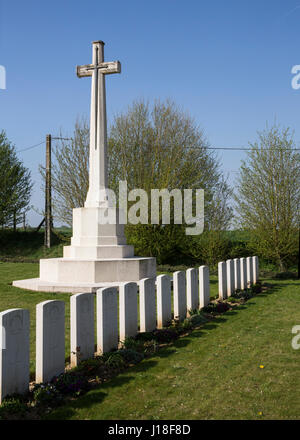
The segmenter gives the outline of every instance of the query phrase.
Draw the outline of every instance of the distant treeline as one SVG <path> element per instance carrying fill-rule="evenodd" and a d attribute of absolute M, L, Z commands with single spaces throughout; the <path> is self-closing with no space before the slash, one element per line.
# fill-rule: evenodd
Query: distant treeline
<path fill-rule="evenodd" d="M 172 232 L 165 230 L 164 237 L 160 229 L 156 235 L 156 240 L 149 245 L 146 234 L 139 235 L 139 228 L 137 224 L 135 227 L 127 227 L 127 242 L 135 246 L 135 254 L 142 256 L 155 256 L 159 265 L 184 266 L 208 264 L 212 270 L 216 270 L 218 262 L 226 259 L 250 256 L 256 254 L 260 259 L 260 265 L 266 269 L 277 271 L 279 267 L 276 259 L 268 258 L 260 252 L 253 241 L 253 236 L 251 232 L 238 230 L 221 232 L 205 232 L 199 236 L 189 237 L 180 232 L 175 233 L 176 228 L 172 228 Z M 40 258 L 62 256 L 64 246 L 69 244 L 72 233 L 71 228 L 61 227 L 54 230 L 51 249 L 44 249 L 44 233 L 42 229 L 37 233 L 34 228 L 15 232 L 11 229 L 0 230 L 0 261 L 17 261 L 38 262 Z M 298 253 L 294 252 L 288 255 L 286 269 L 296 268 L 298 260 Z M 295 241 L 298 237 L 298 232 L 295 230 Z M 153 236 L 153 231 L 149 235 L 150 240 Z"/>

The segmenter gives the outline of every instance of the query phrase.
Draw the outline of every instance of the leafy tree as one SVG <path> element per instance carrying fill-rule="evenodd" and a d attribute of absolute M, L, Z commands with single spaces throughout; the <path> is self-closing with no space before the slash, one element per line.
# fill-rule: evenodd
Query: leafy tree
<path fill-rule="evenodd" d="M 202 131 L 188 114 L 177 107 L 174 102 L 167 100 L 166 102 L 156 101 L 152 107 L 141 100 L 133 103 L 125 113 L 116 116 L 110 131 L 109 146 L 109 177 L 112 189 L 117 193 L 119 180 L 127 180 L 128 189 L 139 188 L 146 190 L 150 200 L 150 190 L 154 188 L 161 189 L 204 189 L 205 199 L 205 230 L 221 231 L 227 227 L 231 218 L 231 209 L 228 202 L 232 193 L 219 169 L 219 163 L 214 153 L 207 148 L 209 145 Z M 128 238 L 135 246 L 138 253 L 158 256 L 158 262 L 178 258 L 180 253 L 188 257 L 194 257 L 193 246 L 200 237 L 186 237 L 184 226 L 171 223 L 170 225 L 127 225 L 127 232 Z M 220 235 L 209 234 L 211 244 L 214 248 L 216 239 L 219 243 Z"/>
<path fill-rule="evenodd" d="M 251 149 L 248 153 L 247 161 L 243 161 L 238 180 L 238 191 L 235 197 L 237 210 L 242 227 L 252 231 L 252 245 L 256 253 L 279 265 L 281 270 L 285 270 L 297 252 L 297 230 L 299 222 L 300 192 L 300 153 L 294 150 L 295 146 L 290 129 L 282 129 L 276 125 L 258 133 L 258 141 L 250 145 Z"/>
<path fill-rule="evenodd" d="M 134 188 L 143 188 L 148 194 L 150 200 L 150 189 L 201 189 L 205 190 L 205 228 L 221 230 L 227 226 L 231 216 L 231 210 L 228 204 L 230 190 L 219 169 L 219 163 L 214 153 L 208 149 L 208 143 L 203 133 L 188 114 L 179 109 L 172 101 L 157 101 L 151 106 L 141 100 L 135 102 L 123 113 L 116 116 L 110 128 L 108 143 L 108 170 L 109 186 L 118 195 L 119 180 L 127 181 L 129 191 Z M 61 141 L 54 152 L 55 163 L 52 169 L 52 182 L 54 194 L 54 214 L 62 221 L 71 225 L 72 217 L 72 208 L 83 206 L 88 188 L 89 132 L 88 124 L 83 119 L 76 123 L 72 142 Z M 136 246 L 137 253 L 159 256 L 159 261 L 176 256 L 186 243 L 185 234 L 185 225 L 173 225 L 174 208 L 172 204 L 171 215 L 171 224 L 166 226 L 158 225 L 127 225 L 126 230 L 129 241 Z"/>
<path fill-rule="evenodd" d="M 8 140 L 4 131 L 0 132 L 0 174 L 1 178 L 0 193 L 0 223 L 2 227 L 7 226 L 13 226 L 16 230 L 16 225 L 23 220 L 23 215 L 29 208 L 29 204 L 31 195 L 32 187 L 30 172 L 17 157 L 16 154 L 15 148 Z"/>

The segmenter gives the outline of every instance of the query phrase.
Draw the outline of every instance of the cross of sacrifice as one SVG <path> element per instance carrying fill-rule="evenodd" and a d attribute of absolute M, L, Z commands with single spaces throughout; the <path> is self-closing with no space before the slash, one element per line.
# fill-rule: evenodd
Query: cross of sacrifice
<path fill-rule="evenodd" d="M 93 49 L 92 64 L 77 66 L 76 70 L 78 78 L 92 76 L 91 95 L 90 126 L 90 151 L 89 187 L 85 207 L 108 207 L 107 202 L 108 198 L 107 193 L 107 132 L 106 109 L 105 75 L 121 72 L 121 65 L 119 61 L 109 62 L 104 62 L 104 41 L 96 41 L 92 43 Z"/>

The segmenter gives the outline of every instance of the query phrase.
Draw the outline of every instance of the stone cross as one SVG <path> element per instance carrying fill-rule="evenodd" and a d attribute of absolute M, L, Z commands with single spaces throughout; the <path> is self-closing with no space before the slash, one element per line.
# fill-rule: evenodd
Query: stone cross
<path fill-rule="evenodd" d="M 77 74 L 78 78 L 92 76 L 91 97 L 90 124 L 90 153 L 89 164 L 90 168 L 89 175 L 89 187 L 85 207 L 107 207 L 108 203 L 107 186 L 108 186 L 107 177 L 107 131 L 106 108 L 105 74 L 121 73 L 121 65 L 119 61 L 109 62 L 104 62 L 104 41 L 96 41 L 92 43 L 93 49 L 92 64 L 77 66 Z"/>

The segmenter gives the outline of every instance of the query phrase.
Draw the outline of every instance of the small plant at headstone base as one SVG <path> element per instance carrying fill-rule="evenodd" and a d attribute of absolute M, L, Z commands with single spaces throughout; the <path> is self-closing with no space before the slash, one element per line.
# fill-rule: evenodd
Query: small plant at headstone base
<path fill-rule="evenodd" d="M 53 384 L 60 393 L 65 394 L 77 395 L 78 396 L 85 393 L 90 389 L 90 385 L 87 378 L 83 375 L 76 374 L 75 372 L 70 371 L 62 374 L 52 379 L 51 383 Z"/>
<path fill-rule="evenodd" d="M 121 342 L 121 347 L 126 349 L 130 349 L 135 351 L 143 353 L 144 351 L 144 342 L 138 339 L 131 337 L 127 337 L 129 338 L 125 338 L 125 340 Z"/>
<path fill-rule="evenodd" d="M 199 310 L 195 308 L 196 309 L 192 309 L 188 310 L 188 316 L 190 317 L 197 314 Z"/>
<path fill-rule="evenodd" d="M 216 312 L 216 304 L 214 303 L 209 303 L 209 304 L 202 308 L 202 310 L 203 312 L 208 314 L 212 314 Z"/>
<path fill-rule="evenodd" d="M 144 352 L 145 356 L 150 355 L 157 352 L 159 344 L 158 344 L 156 340 L 152 339 L 153 340 L 146 341 L 144 344 Z"/>
<path fill-rule="evenodd" d="M 219 301 L 216 303 L 216 307 L 215 309 L 216 313 L 222 314 L 223 313 L 224 313 L 230 309 L 230 305 L 225 302 Z"/>
<path fill-rule="evenodd" d="M 131 349 L 122 349 L 117 353 L 123 358 L 124 362 L 126 365 L 137 364 L 143 360 L 145 358 L 144 357 L 143 353 L 138 352 Z"/>
<path fill-rule="evenodd" d="M 262 285 L 260 281 L 257 281 L 257 283 L 251 286 L 252 293 L 255 295 L 256 294 L 258 294 L 262 292 Z"/>
<path fill-rule="evenodd" d="M 153 339 L 159 343 L 169 343 L 177 339 L 178 338 L 178 334 L 174 328 L 165 328 L 163 329 L 158 329 L 152 332 L 152 335 Z"/>
<path fill-rule="evenodd" d="M 103 367 L 105 360 L 104 358 L 103 360 L 103 356 L 96 356 L 96 357 L 82 361 L 81 361 L 79 365 L 73 369 L 73 372 L 87 376 L 92 376 L 98 373 Z"/>
<path fill-rule="evenodd" d="M 193 324 L 192 324 L 191 320 L 186 318 L 186 319 L 183 320 L 180 324 L 181 329 L 184 331 L 191 330 L 193 328 Z"/>
<path fill-rule="evenodd" d="M 199 310 L 198 310 L 196 314 L 190 317 L 190 321 L 191 321 L 193 327 L 195 327 L 205 323 L 209 321 L 207 317 L 205 316 L 204 315 L 202 311 L 203 309 Z"/>
<path fill-rule="evenodd" d="M 241 302 L 240 299 L 233 296 L 230 297 L 226 299 L 228 300 L 225 300 L 229 303 L 235 304 L 239 304 Z"/>
<path fill-rule="evenodd" d="M 53 384 L 49 383 L 45 383 L 47 384 L 35 384 L 35 385 L 32 391 L 33 397 L 35 404 L 37 407 L 42 406 L 51 406 L 51 407 L 59 405 L 63 401 L 63 397 L 62 395 Z"/>
<path fill-rule="evenodd" d="M 228 303 L 218 300 L 214 303 L 210 303 L 201 310 L 205 313 L 214 315 L 215 314 L 222 314 L 229 310 L 230 309 L 230 305 Z"/>
<path fill-rule="evenodd" d="M 241 290 L 237 289 L 236 291 L 232 293 L 231 298 L 233 298 L 237 299 L 241 301 L 246 301 L 252 298 L 253 296 L 252 288 L 247 288 L 243 290 Z"/>
<path fill-rule="evenodd" d="M 141 332 L 137 334 L 135 339 L 138 341 L 147 342 L 153 340 L 153 332 Z"/>
<path fill-rule="evenodd" d="M 28 409 L 28 406 L 27 406 L 25 397 L 15 394 L 5 398 L 0 406 L 0 419 L 3 419 L 10 418 L 10 416 L 15 416 L 13 417 L 19 416 L 23 417 Z"/>
<path fill-rule="evenodd" d="M 118 352 L 114 352 L 110 354 L 105 362 L 106 365 L 111 368 L 116 369 L 121 369 L 124 367 L 125 363 L 123 358 Z"/>

